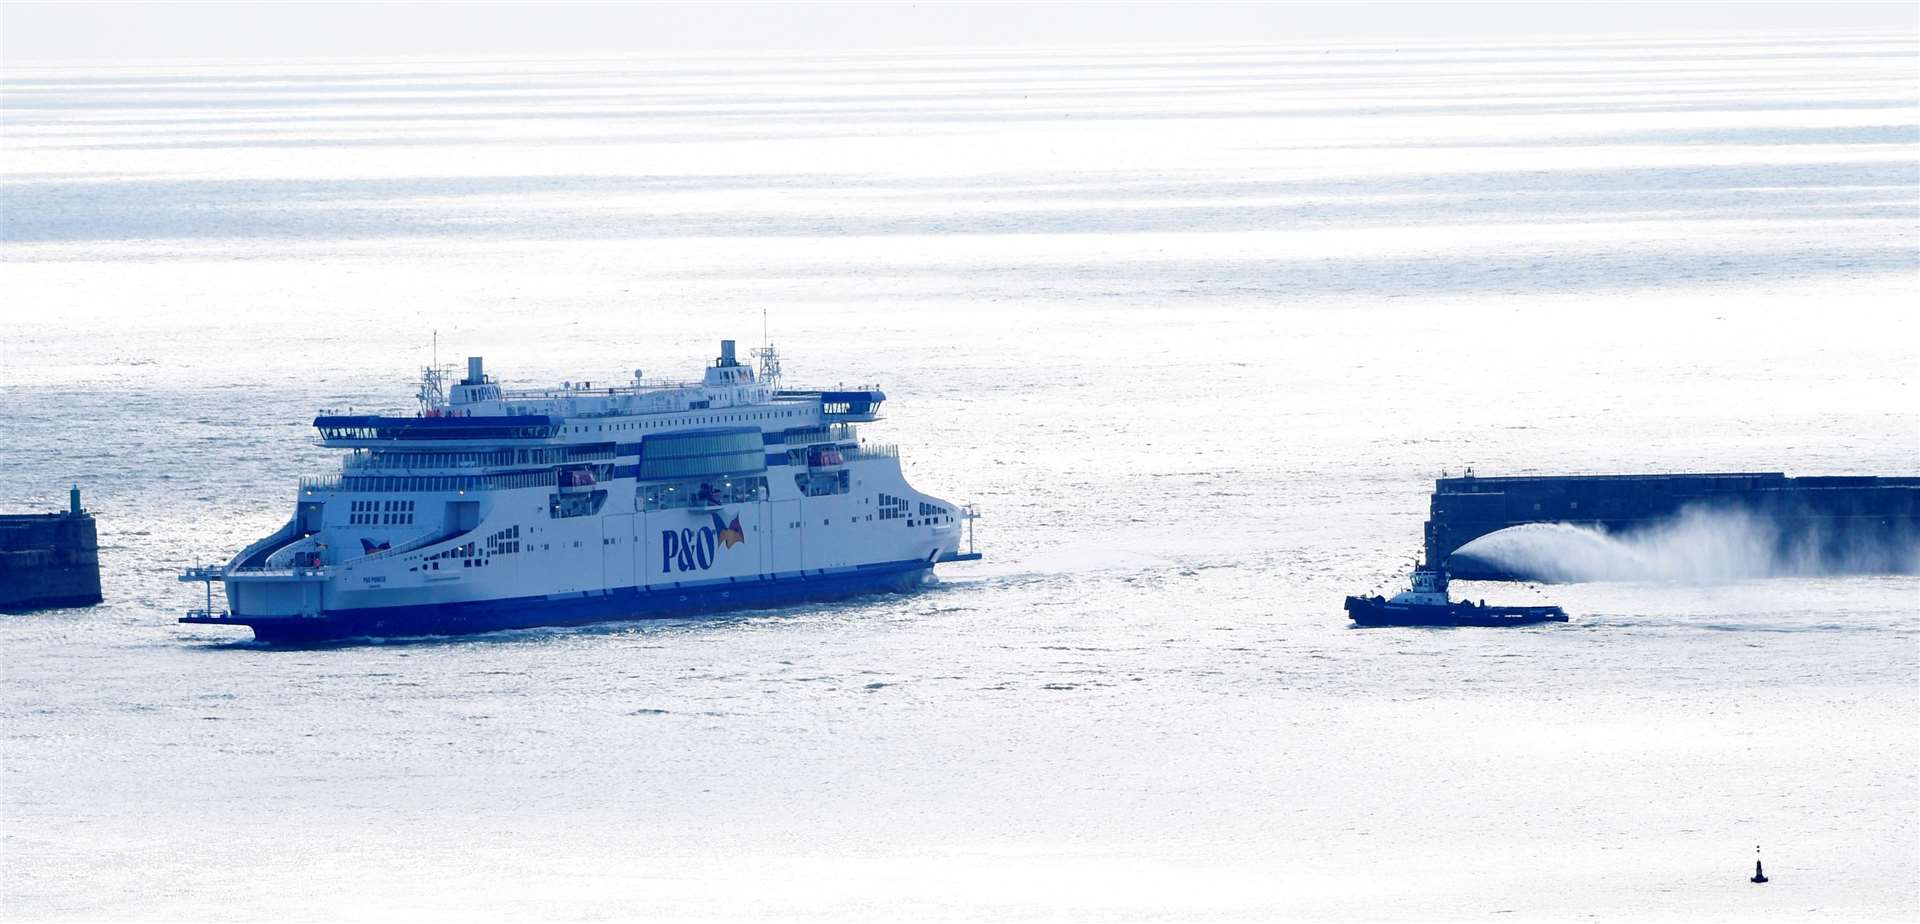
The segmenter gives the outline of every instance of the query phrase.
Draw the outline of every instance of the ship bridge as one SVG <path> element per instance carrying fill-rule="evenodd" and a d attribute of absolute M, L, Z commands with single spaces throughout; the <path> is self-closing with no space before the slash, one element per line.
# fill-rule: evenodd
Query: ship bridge
<path fill-rule="evenodd" d="M 880 405 L 886 400 L 885 394 L 876 386 L 865 386 L 851 389 L 843 388 L 816 391 L 784 390 L 778 392 L 779 397 L 785 399 L 815 400 L 819 401 L 823 418 L 827 423 L 847 423 L 878 421 Z"/>

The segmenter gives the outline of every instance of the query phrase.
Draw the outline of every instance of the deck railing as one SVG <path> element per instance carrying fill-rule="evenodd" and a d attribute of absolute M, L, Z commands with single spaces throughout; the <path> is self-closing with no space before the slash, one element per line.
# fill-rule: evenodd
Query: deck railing
<path fill-rule="evenodd" d="M 264 566 L 245 566 L 233 568 L 230 573 L 236 575 L 253 575 L 262 576 L 279 575 L 320 578 L 330 575 L 330 566 Z"/>
<path fill-rule="evenodd" d="M 302 494 L 322 492 L 359 493 L 449 492 L 506 490 L 557 485 L 555 471 L 531 472 L 472 476 L 438 475 L 369 476 L 355 475 L 301 477 L 299 487 Z"/>
<path fill-rule="evenodd" d="M 473 452 L 418 452 L 395 450 L 356 450 L 344 458 L 342 467 L 346 471 L 405 471 L 462 468 L 488 468 L 521 465 L 552 465 L 613 460 L 616 454 L 611 446 L 589 447 L 542 447 Z"/>
<path fill-rule="evenodd" d="M 783 442 L 791 447 L 809 443 L 852 440 L 856 438 L 855 425 L 846 423 L 835 423 L 820 427 L 803 429 L 795 428 L 785 431 Z"/>

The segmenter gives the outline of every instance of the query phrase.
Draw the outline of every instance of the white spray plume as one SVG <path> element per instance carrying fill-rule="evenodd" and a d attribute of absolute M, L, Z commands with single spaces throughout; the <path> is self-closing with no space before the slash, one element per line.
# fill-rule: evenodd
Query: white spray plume
<path fill-rule="evenodd" d="M 1560 523 L 1521 524 L 1473 540 L 1453 553 L 1453 558 L 1479 561 L 1519 578 L 1551 582 L 1573 582 L 1623 580 L 1722 583 L 1754 578 L 1862 573 L 1920 573 L 1920 538 L 1909 534 L 1892 543 L 1832 543 L 1815 529 L 1784 535 L 1775 520 L 1742 510 L 1691 508 L 1668 520 L 1629 533 L 1611 534 L 1598 528 Z"/>

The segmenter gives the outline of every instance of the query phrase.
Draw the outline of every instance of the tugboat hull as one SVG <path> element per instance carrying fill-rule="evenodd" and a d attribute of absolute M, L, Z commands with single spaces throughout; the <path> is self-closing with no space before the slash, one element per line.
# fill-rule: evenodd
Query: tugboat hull
<path fill-rule="evenodd" d="M 1344 608 L 1356 625 L 1363 627 L 1403 626 L 1408 627 L 1496 627 L 1519 626 L 1550 622 L 1567 622 L 1568 618 L 1563 609 L 1557 606 L 1486 606 L 1463 602 L 1445 604 L 1395 603 L 1379 597 L 1361 597 L 1347 596 Z"/>

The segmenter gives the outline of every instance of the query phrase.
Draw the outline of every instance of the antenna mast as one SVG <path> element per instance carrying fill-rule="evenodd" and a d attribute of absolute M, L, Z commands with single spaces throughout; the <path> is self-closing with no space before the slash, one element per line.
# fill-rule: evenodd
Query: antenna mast
<path fill-rule="evenodd" d="M 437 416 L 441 407 L 446 404 L 445 377 L 437 362 L 437 330 L 434 330 L 432 340 L 432 364 L 422 370 L 421 380 L 416 394 L 422 416 Z"/>
<path fill-rule="evenodd" d="M 752 351 L 752 355 L 758 362 L 757 377 L 761 383 L 777 392 L 781 373 L 780 361 L 776 350 L 770 339 L 767 326 L 767 311 L 763 307 L 763 346 Z"/>

